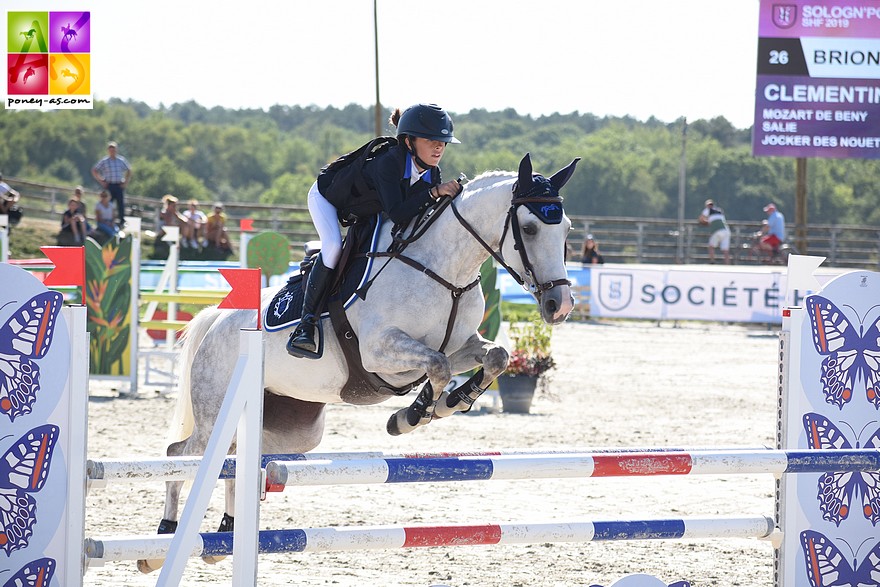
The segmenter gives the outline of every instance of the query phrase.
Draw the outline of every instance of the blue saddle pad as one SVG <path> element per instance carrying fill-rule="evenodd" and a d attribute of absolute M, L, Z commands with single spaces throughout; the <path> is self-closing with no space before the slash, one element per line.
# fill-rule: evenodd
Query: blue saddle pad
<path fill-rule="evenodd" d="M 344 277 L 340 288 L 331 294 L 330 299 L 343 299 L 346 310 L 358 297 L 356 291 L 369 280 L 374 259 L 367 257 L 364 253 L 375 252 L 383 221 L 378 215 L 368 223 L 357 229 L 353 225 L 345 239 L 354 238 L 355 242 L 351 260 L 344 269 Z M 302 276 L 298 270 L 288 280 L 287 284 L 275 295 L 265 311 L 264 320 L 264 329 L 271 332 L 283 330 L 297 325 L 301 317 L 303 301 L 303 289 Z M 321 314 L 322 319 L 330 317 L 326 307 Z"/>

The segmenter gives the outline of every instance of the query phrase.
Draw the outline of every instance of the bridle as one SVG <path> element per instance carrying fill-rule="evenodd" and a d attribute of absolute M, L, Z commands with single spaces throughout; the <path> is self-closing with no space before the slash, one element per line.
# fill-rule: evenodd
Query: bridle
<path fill-rule="evenodd" d="M 523 240 L 517 213 L 519 207 L 529 203 L 554 204 L 561 206 L 563 198 L 557 194 L 553 194 L 549 186 L 539 183 L 534 183 L 527 193 L 518 194 L 520 182 L 516 182 L 513 187 L 510 207 L 507 214 L 503 231 L 496 251 L 484 240 L 459 212 L 454 202 L 451 205 L 454 214 L 459 222 L 472 236 L 499 264 L 505 268 L 518 284 L 531 293 L 540 301 L 543 293 L 559 285 L 571 285 L 571 281 L 566 278 L 553 280 L 538 284 L 534 268 Z M 521 275 L 507 263 L 502 254 L 504 242 L 509 232 L 514 238 L 514 249 L 518 251 L 523 268 L 525 276 Z"/>

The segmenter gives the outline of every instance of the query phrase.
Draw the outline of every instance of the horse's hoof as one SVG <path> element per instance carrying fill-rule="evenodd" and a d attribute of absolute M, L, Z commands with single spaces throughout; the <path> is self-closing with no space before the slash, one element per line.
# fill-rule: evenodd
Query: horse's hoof
<path fill-rule="evenodd" d="M 147 574 L 160 569 L 164 563 L 164 559 L 141 559 L 137 561 L 137 567 L 140 572 L 144 574 Z"/>
<path fill-rule="evenodd" d="M 391 416 L 387 422 L 386 429 L 389 435 L 394 436 L 398 436 L 407 432 L 411 431 L 411 429 L 407 430 L 401 430 L 401 423 L 409 429 L 409 425 L 406 421 L 406 409 L 402 409 Z"/>
<path fill-rule="evenodd" d="M 212 564 L 216 564 L 222 561 L 226 558 L 228 557 L 225 556 L 204 556 L 206 557 L 202 557 L 202 559 L 205 563 Z"/>
<path fill-rule="evenodd" d="M 390 417 L 387 424 L 386 429 L 389 434 L 393 436 L 397 436 L 411 432 L 421 425 L 429 422 L 431 418 L 427 418 L 426 421 L 420 421 L 414 425 L 409 423 L 408 418 L 408 412 L 410 408 L 402 408 Z"/>

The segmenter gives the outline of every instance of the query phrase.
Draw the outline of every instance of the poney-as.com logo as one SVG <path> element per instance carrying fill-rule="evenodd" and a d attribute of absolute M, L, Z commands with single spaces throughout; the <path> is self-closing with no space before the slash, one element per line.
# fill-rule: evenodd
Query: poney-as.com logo
<path fill-rule="evenodd" d="M 90 13 L 81 11 L 55 12 L 7 12 L 7 88 L 6 107 L 16 109 L 92 109 L 92 100 L 90 78 Z"/>

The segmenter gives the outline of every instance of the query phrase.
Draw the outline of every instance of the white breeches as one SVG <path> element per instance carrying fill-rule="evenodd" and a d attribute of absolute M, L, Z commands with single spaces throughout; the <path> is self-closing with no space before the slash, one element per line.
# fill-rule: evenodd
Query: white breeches
<path fill-rule="evenodd" d="M 338 214 L 336 208 L 319 192 L 316 181 L 310 188 L 308 196 L 308 208 L 321 242 L 321 255 L 324 266 L 330 269 L 335 268 L 341 254 L 342 244 L 342 239 L 338 221 Z"/>

